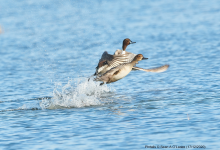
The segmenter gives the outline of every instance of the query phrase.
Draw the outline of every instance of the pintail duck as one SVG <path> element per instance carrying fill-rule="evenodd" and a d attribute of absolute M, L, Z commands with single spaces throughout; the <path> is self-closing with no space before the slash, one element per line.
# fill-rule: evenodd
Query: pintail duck
<path fill-rule="evenodd" d="M 113 68 L 121 64 L 128 63 L 130 63 L 134 58 L 137 54 L 132 53 L 125 51 L 128 45 L 131 44 L 135 43 L 137 42 L 133 42 L 129 39 L 128 38 L 124 39 L 122 46 L 122 50 L 119 50 L 119 49 L 115 51 L 114 55 L 108 54 L 108 52 L 106 51 L 103 53 L 101 59 L 100 58 L 97 68 L 96 66 L 96 71 L 94 75 L 94 76 L 98 76 L 103 74 L 112 68 Z M 149 69 L 145 69 L 134 66 L 133 65 L 133 70 L 139 70 L 149 72 L 162 72 L 167 70 L 169 66 L 170 65 L 165 65 L 160 67 Z M 148 58 L 144 58 L 142 59 L 146 59 Z"/>
<path fill-rule="evenodd" d="M 112 68 L 105 73 L 100 76 L 96 76 L 98 77 L 94 80 L 97 81 L 102 81 L 104 82 L 99 85 L 101 85 L 105 83 L 109 83 L 117 81 L 123 78 L 128 75 L 131 71 L 134 65 L 140 61 L 144 58 L 142 54 L 137 54 L 139 55 L 136 55 L 132 61 L 128 63 L 121 64 L 116 67 Z"/>
<path fill-rule="evenodd" d="M 119 49 L 115 51 L 114 55 L 108 54 L 108 52 L 106 51 L 103 53 L 101 59 L 100 58 L 97 68 L 96 66 L 96 71 L 94 75 L 101 75 L 112 68 L 113 68 L 121 64 L 128 63 L 132 61 L 137 54 L 135 54 L 125 51 L 128 45 L 135 43 L 137 42 L 133 42 L 129 39 L 127 38 L 123 40 L 122 49 L 123 50 L 119 50 Z M 148 58 L 144 58 L 142 59 L 146 59 Z"/>

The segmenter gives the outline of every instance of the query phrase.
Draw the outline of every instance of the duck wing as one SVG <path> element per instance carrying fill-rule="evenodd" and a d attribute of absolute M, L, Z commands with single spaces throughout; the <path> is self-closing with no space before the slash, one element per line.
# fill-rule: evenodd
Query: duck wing
<path fill-rule="evenodd" d="M 94 75 L 98 75 L 101 71 L 102 70 L 104 69 L 103 66 L 107 65 L 109 61 L 112 61 L 113 57 L 114 59 L 113 55 L 107 53 L 109 52 L 105 51 L 102 55 L 101 59 L 100 59 L 98 64 L 96 68 L 96 71 Z"/>
<path fill-rule="evenodd" d="M 129 52 L 125 51 L 125 54 L 128 59 L 128 62 L 131 62 L 137 54 L 136 54 Z M 122 55 L 122 50 L 118 49 L 117 49 L 114 54 L 114 56 Z"/>
<path fill-rule="evenodd" d="M 118 50 L 120 49 L 116 50 L 113 56 L 113 57 L 112 61 L 108 61 L 108 64 L 109 68 L 113 68 L 119 65 L 126 63 L 130 63 L 134 58 L 137 54 L 132 53 L 125 51 L 125 54 L 121 54 L 122 52 L 122 50 Z"/>
<path fill-rule="evenodd" d="M 128 56 L 130 55 L 125 54 L 115 55 L 111 55 L 106 52 L 104 52 L 96 68 L 96 73 L 93 75 L 98 75 L 102 72 L 104 71 L 105 72 L 109 70 L 122 64 L 129 63 L 133 60 L 133 57 Z"/>
<path fill-rule="evenodd" d="M 145 69 L 137 67 L 136 66 L 131 69 L 138 70 L 149 72 L 154 72 L 158 73 L 166 71 L 169 67 L 169 65 L 165 65 L 158 67 L 149 69 Z"/>
<path fill-rule="evenodd" d="M 110 60 L 112 61 L 106 61 L 108 62 L 108 66 L 110 69 L 118 66 L 125 63 L 129 63 L 130 62 L 128 57 L 126 56 L 128 55 L 114 55 L 114 59 Z"/>
<path fill-rule="evenodd" d="M 110 61 L 114 58 L 113 55 L 107 53 L 109 52 L 105 51 L 102 55 L 101 60 L 100 58 L 99 62 L 104 61 Z"/>

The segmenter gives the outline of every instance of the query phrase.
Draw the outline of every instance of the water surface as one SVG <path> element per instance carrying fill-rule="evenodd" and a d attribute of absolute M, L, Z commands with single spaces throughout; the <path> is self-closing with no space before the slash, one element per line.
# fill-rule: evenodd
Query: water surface
<path fill-rule="evenodd" d="M 2 32 L 0 36 L 0 99 L 0 116 L 1 120 L 0 127 L 0 149 L 113 149 L 144 149 L 146 145 L 162 145 L 166 146 L 175 145 L 181 146 L 196 145 L 205 145 L 207 149 L 219 149 L 220 121 L 219 113 L 220 105 L 220 79 L 219 59 L 220 51 L 220 1 L 194 0 L 186 1 L 182 0 L 150 1 L 74 1 L 30 0 L 28 1 L 0 1 L 0 25 Z M 116 49 L 120 49 L 124 38 L 129 38 L 137 43 L 128 46 L 127 50 L 137 54 L 141 53 L 149 59 L 138 64 L 139 67 L 148 68 L 156 67 L 166 64 L 170 64 L 170 68 L 166 72 L 160 73 L 148 73 L 140 71 L 134 71 L 120 81 L 99 87 L 99 83 L 87 81 L 87 77 L 94 73 L 99 59 L 105 50 L 112 54 Z"/>

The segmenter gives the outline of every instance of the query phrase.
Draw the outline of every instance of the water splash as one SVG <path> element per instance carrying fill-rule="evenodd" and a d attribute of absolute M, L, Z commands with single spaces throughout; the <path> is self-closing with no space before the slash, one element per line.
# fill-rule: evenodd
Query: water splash
<path fill-rule="evenodd" d="M 101 105 L 113 101 L 109 98 L 112 93 L 112 89 L 110 88 L 106 85 L 100 86 L 100 83 L 95 82 L 91 79 L 89 82 L 87 78 L 80 78 L 76 80 L 78 81 L 69 80 L 67 84 L 63 86 L 62 83 L 56 83 L 55 88 L 53 92 L 53 97 L 50 99 L 44 98 L 40 103 L 40 107 L 43 109 L 53 109 L 68 108 L 77 107 L 77 108 L 81 107 L 97 105 Z"/>

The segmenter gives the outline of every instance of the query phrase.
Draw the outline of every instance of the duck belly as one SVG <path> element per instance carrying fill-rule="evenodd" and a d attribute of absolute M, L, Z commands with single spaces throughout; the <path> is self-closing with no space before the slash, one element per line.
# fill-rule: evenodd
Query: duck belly
<path fill-rule="evenodd" d="M 115 75 L 114 74 L 110 82 L 114 82 L 123 78 L 126 76 L 131 72 L 132 68 L 129 67 L 128 69 L 127 67 L 122 69 Z"/>

